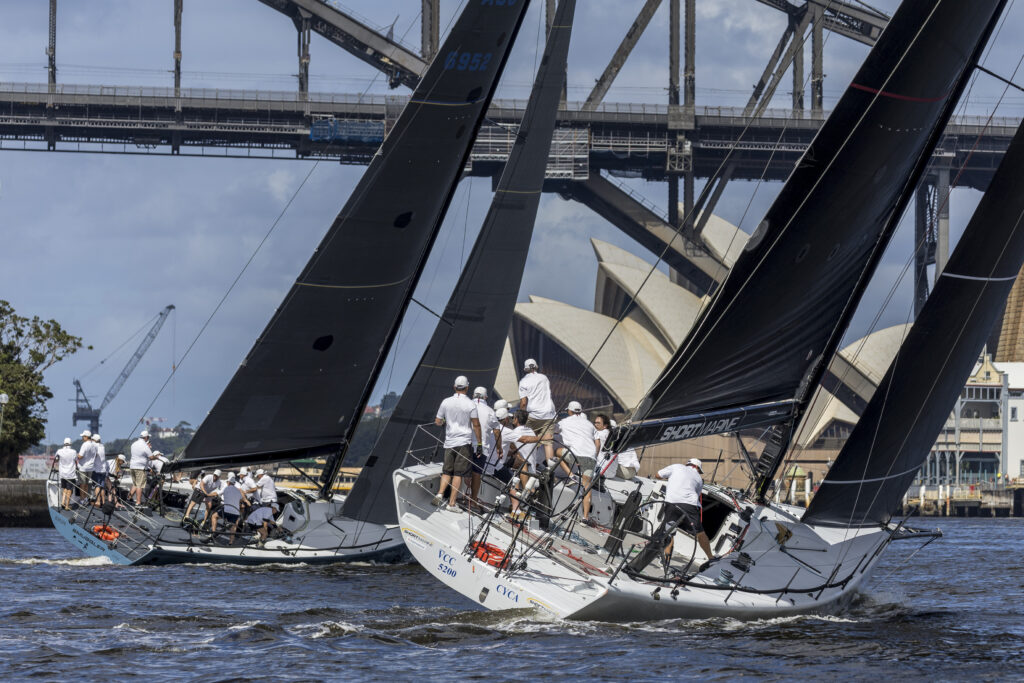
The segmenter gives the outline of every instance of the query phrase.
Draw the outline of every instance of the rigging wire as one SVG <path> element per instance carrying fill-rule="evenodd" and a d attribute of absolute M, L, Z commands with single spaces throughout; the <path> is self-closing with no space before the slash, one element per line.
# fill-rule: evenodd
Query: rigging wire
<path fill-rule="evenodd" d="M 139 328 L 129 337 L 104 358 L 95 364 L 78 378 L 83 379 L 98 368 L 104 364 L 148 327 L 155 321 L 160 314 L 158 312 Z"/>

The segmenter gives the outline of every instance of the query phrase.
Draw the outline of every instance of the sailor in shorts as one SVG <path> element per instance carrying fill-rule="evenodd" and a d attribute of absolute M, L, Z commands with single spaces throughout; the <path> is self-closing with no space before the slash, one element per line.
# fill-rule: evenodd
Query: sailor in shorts
<path fill-rule="evenodd" d="M 672 464 L 659 471 L 654 478 L 667 480 L 665 499 L 665 518 L 662 529 L 669 529 L 676 521 L 680 521 L 678 528 L 687 532 L 692 532 L 707 558 L 712 560 L 713 556 L 709 541 L 701 522 L 702 462 L 692 457 L 686 464 Z M 673 544 L 671 539 L 666 548 L 667 561 L 671 559 Z"/>
<path fill-rule="evenodd" d="M 469 380 L 464 376 L 458 376 L 454 383 L 454 394 L 443 400 L 438 410 L 435 420 L 436 425 L 445 427 L 444 447 L 445 451 L 443 469 L 438 491 L 432 503 L 439 506 L 444 502 L 443 493 L 450 483 L 451 491 L 446 509 L 455 512 L 461 511 L 457 504 L 457 496 L 465 477 L 471 473 L 474 456 L 472 445 L 474 436 L 478 444 L 482 443 L 480 422 L 478 418 L 477 406 L 467 395 Z M 477 456 L 482 457 L 484 452 L 479 445 Z"/>
<path fill-rule="evenodd" d="M 580 403 L 572 400 L 568 406 L 569 415 L 558 423 L 558 430 L 564 447 L 557 450 L 557 454 L 562 457 L 561 466 L 567 475 L 571 476 L 573 465 L 579 468 L 581 482 L 585 492 L 582 504 L 582 521 L 586 524 L 590 524 L 591 498 L 590 485 L 593 479 L 597 461 L 597 456 L 601 446 L 594 424 L 590 422 L 584 414 Z"/>

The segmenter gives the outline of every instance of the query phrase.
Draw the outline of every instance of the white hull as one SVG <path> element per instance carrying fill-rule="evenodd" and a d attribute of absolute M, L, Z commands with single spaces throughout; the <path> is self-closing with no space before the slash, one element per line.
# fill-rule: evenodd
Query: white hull
<path fill-rule="evenodd" d="M 710 496 L 720 508 L 721 522 L 712 530 L 704 513 L 713 550 L 723 553 L 740 546 L 699 573 L 695 570 L 706 560 L 691 536 L 676 531 L 672 566 L 684 571 L 692 555 L 693 560 L 684 582 L 658 581 L 663 572 L 657 560 L 642 572 L 654 580 L 621 572 L 622 554 L 610 558 L 603 547 L 608 531 L 578 526 L 567 540 L 556 535 L 545 538 L 545 548 L 522 554 L 524 548 L 543 534 L 532 522 L 528 533 L 521 533 L 512 552 L 512 568 L 500 570 L 478 559 L 466 547 L 485 520 L 480 515 L 439 510 L 430 503 L 441 473 L 437 464 L 402 468 L 394 474 L 399 521 L 405 542 L 415 559 L 444 584 L 491 610 L 536 607 L 559 618 L 627 621 L 674 618 L 730 617 L 748 619 L 804 613 L 836 612 L 843 608 L 869 576 L 886 544 L 893 538 L 894 528 L 851 529 L 808 526 L 797 521 L 801 509 L 787 506 L 753 506 L 749 524 L 740 517 L 742 506 L 726 491 L 705 487 L 705 511 Z M 503 520 L 489 525 L 486 541 L 507 553 L 517 528 Z M 745 566 L 739 552 L 752 559 L 746 571 L 732 564 L 735 559 Z M 617 489 L 636 488 L 636 483 L 616 483 Z M 627 537 L 623 547 L 628 551 L 636 540 Z M 643 480 L 644 491 L 654 488 L 649 480 Z M 517 563 L 525 557 L 525 567 Z"/>
<path fill-rule="evenodd" d="M 47 484 L 48 505 L 55 528 L 70 542 L 90 556 L 105 556 L 117 564 L 215 563 L 236 564 L 302 563 L 315 564 L 363 561 L 400 562 L 408 557 L 397 526 L 366 523 L 340 516 L 341 500 L 324 501 L 301 496 L 284 506 L 276 521 L 286 534 L 259 544 L 256 535 L 239 533 L 234 536 L 223 532 L 214 536 L 187 531 L 180 526 L 180 510 L 163 516 L 154 512 L 147 514 L 131 508 L 115 511 L 108 521 L 100 510 L 82 504 L 69 511 L 59 510 L 59 484 L 51 479 Z M 94 529 L 105 522 L 119 535 L 113 540 L 102 540 Z"/>

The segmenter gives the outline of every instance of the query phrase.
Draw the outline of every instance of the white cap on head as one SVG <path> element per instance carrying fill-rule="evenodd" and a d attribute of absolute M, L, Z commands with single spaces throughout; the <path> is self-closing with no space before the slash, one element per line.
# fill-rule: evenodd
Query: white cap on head
<path fill-rule="evenodd" d="M 246 467 L 242 467 L 239 471 L 239 475 L 244 476 L 248 474 L 248 468 Z"/>
<path fill-rule="evenodd" d="M 161 456 L 162 454 L 160 451 L 156 450 L 157 451 L 153 451 L 153 455 L 156 456 Z"/>
<path fill-rule="evenodd" d="M 481 398 L 485 399 L 489 396 L 486 388 L 482 386 L 475 388 L 473 392 L 473 398 Z"/>
<path fill-rule="evenodd" d="M 501 399 L 494 402 L 494 410 L 496 411 L 503 408 L 507 410 L 509 405 L 507 400 Z"/>
<path fill-rule="evenodd" d="M 98 433 L 97 434 L 93 434 L 91 437 L 92 441 L 99 442 L 101 441 L 101 437 Z"/>
<path fill-rule="evenodd" d="M 126 460 L 126 458 L 123 454 L 119 454 L 116 456 L 116 460 L 121 461 L 123 461 L 122 462 Z"/>
<path fill-rule="evenodd" d="M 703 473 L 701 460 L 694 458 L 692 458 L 687 461 L 687 465 L 695 467 L 699 472 Z"/>
<path fill-rule="evenodd" d="M 461 375 L 456 377 L 454 383 L 454 387 L 458 389 L 467 389 L 469 386 L 469 382 L 467 377 Z"/>
<path fill-rule="evenodd" d="M 496 418 L 499 420 L 503 420 L 508 418 L 509 412 L 507 408 L 502 407 L 496 409 L 495 412 Z"/>
<path fill-rule="evenodd" d="M 71 445 L 72 441 L 69 437 L 66 437 L 63 442 L 65 446 L 66 445 Z"/>
<path fill-rule="evenodd" d="M 213 473 L 213 476 L 218 477 L 221 475 L 221 470 L 217 469 L 215 469 Z"/>
<path fill-rule="evenodd" d="M 538 366 L 536 359 L 529 358 L 524 363 L 524 370 L 536 369 Z"/>
<path fill-rule="evenodd" d="M 261 469 L 257 469 L 256 472 L 257 477 L 266 473 L 265 470 Z"/>
<path fill-rule="evenodd" d="M 235 473 L 230 473 L 228 476 L 227 481 L 231 483 L 237 482 L 236 481 L 236 477 Z"/>
<path fill-rule="evenodd" d="M 82 437 L 87 439 L 91 437 L 91 431 L 89 430 L 85 430 L 79 435 Z"/>
<path fill-rule="evenodd" d="M 614 419 L 610 419 L 610 425 L 612 428 L 616 428 L 618 426 L 616 421 Z"/>
<path fill-rule="evenodd" d="M 575 401 L 570 401 L 567 408 L 569 412 L 576 413 L 582 412 L 582 407 L 579 402 L 574 400 Z"/>
<path fill-rule="evenodd" d="M 145 439 L 149 439 L 150 435 L 148 431 L 147 430 L 143 430 L 140 434 L 140 438 Z"/>

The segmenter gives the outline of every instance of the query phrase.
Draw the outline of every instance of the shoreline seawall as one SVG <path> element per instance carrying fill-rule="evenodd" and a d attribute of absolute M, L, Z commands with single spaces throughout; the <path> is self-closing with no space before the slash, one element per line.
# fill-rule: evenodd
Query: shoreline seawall
<path fill-rule="evenodd" d="M 46 527 L 52 524 L 47 507 L 45 492 L 45 480 L 17 479 L 0 479 L 0 527 Z"/>

